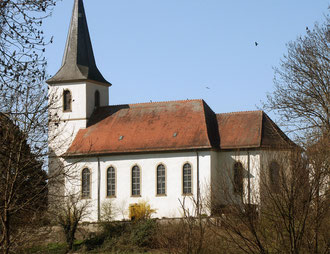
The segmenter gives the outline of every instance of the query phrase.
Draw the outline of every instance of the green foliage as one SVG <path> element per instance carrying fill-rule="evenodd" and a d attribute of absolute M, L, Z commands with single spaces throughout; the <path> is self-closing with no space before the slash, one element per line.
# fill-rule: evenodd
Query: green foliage
<path fill-rule="evenodd" d="M 149 247 L 152 242 L 153 236 L 155 232 L 157 225 L 156 221 L 154 220 L 149 219 L 147 220 L 142 220 L 133 225 L 130 236 L 130 240 L 131 244 L 141 247 Z"/>
<path fill-rule="evenodd" d="M 85 241 L 84 243 L 86 250 L 91 251 L 95 250 L 100 251 L 97 253 L 102 253 L 103 251 L 117 253 L 132 253 L 135 251 L 139 250 L 143 252 L 148 248 L 151 248 L 153 244 L 153 237 L 156 231 L 157 225 L 157 221 L 148 219 L 150 220 L 140 220 L 133 222 L 105 222 L 101 223 L 102 231 L 99 235 Z"/>
<path fill-rule="evenodd" d="M 64 254 L 67 252 L 67 248 L 65 243 L 51 243 L 45 246 L 34 246 L 25 250 L 22 250 L 21 253 L 28 254 Z"/>
<path fill-rule="evenodd" d="M 87 250 L 91 250 L 99 248 L 104 243 L 105 239 L 104 235 L 102 234 L 100 235 L 98 235 L 92 238 L 85 240 L 84 245 L 86 249 Z"/>
<path fill-rule="evenodd" d="M 129 223 L 121 222 L 104 222 L 99 225 L 102 227 L 102 235 L 106 236 L 104 237 L 106 238 L 110 238 L 119 237 L 129 230 Z"/>

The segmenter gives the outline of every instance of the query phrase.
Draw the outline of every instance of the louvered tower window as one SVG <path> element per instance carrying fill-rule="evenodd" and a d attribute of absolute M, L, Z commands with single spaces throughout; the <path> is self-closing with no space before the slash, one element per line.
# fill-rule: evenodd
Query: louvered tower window
<path fill-rule="evenodd" d="M 240 162 L 236 162 L 234 165 L 234 177 L 233 181 L 234 189 L 234 193 L 242 195 L 243 193 L 243 167 L 241 163 Z"/>
<path fill-rule="evenodd" d="M 71 111 L 72 109 L 72 99 L 71 92 L 69 90 L 65 90 L 63 93 L 63 111 L 66 112 Z"/>
<path fill-rule="evenodd" d="M 100 106 L 100 92 L 97 90 L 96 89 L 94 96 L 95 108 L 101 107 Z"/>

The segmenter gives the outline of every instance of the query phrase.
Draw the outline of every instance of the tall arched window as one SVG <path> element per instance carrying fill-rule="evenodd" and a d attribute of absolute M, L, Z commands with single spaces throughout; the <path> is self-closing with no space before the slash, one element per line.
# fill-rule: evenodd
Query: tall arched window
<path fill-rule="evenodd" d="M 64 90 L 63 95 L 63 111 L 66 112 L 71 111 L 72 109 L 72 99 L 71 92 L 68 90 Z"/>
<path fill-rule="evenodd" d="M 243 194 L 243 169 L 244 169 L 241 163 L 240 162 L 236 162 L 234 165 L 234 177 L 233 182 L 234 188 L 234 192 L 238 194 Z"/>
<path fill-rule="evenodd" d="M 165 166 L 162 164 L 161 164 L 157 166 L 157 195 L 162 195 L 166 194 L 166 183 Z"/>
<path fill-rule="evenodd" d="M 94 96 L 95 108 L 101 107 L 100 106 L 100 92 L 97 90 L 96 89 Z"/>
<path fill-rule="evenodd" d="M 140 194 L 140 168 L 138 166 L 134 166 L 132 169 L 132 196 L 139 196 Z"/>
<path fill-rule="evenodd" d="M 114 167 L 109 167 L 107 170 L 107 196 L 110 197 L 114 197 L 116 194 L 116 172 Z"/>
<path fill-rule="evenodd" d="M 185 163 L 183 167 L 183 194 L 192 194 L 192 174 L 191 165 L 189 163 Z"/>
<path fill-rule="evenodd" d="M 270 164 L 269 169 L 269 186 L 271 190 L 275 191 L 278 189 L 280 174 L 280 168 L 279 164 L 276 161 L 272 161 Z"/>
<path fill-rule="evenodd" d="M 82 198 L 89 198 L 90 196 L 90 170 L 88 168 L 84 168 L 82 172 Z"/>

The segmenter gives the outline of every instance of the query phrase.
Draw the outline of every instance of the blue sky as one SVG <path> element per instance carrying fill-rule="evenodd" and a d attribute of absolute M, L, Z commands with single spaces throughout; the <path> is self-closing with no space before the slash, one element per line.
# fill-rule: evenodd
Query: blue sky
<path fill-rule="evenodd" d="M 85 8 L 95 56 L 98 67 L 105 78 L 114 85 L 110 89 L 110 105 L 143 102 L 194 99 L 204 99 L 216 113 L 251 110 L 255 110 L 273 89 L 273 67 L 278 66 L 281 58 L 287 52 L 286 43 L 306 34 L 306 25 L 311 29 L 316 21 L 322 22 L 329 4 L 329 0 L 161 0 L 84 0 Z M 48 61 L 48 73 L 54 75 L 60 67 L 74 0 L 63 0 L 57 4 L 53 14 L 45 23 L 44 28 L 48 36 L 54 36 L 54 43 L 45 50 Z M 255 41 L 260 44 L 255 47 Z M 276 120 L 276 116 L 270 115 Z"/>

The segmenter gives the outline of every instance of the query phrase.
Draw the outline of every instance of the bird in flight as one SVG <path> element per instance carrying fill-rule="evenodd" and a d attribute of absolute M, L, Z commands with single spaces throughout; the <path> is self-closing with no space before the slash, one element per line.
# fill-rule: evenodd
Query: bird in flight
<path fill-rule="evenodd" d="M 206 89 L 211 89 L 208 87 L 206 87 Z"/>
<path fill-rule="evenodd" d="M 258 46 L 259 43 L 257 42 L 255 42 L 255 46 Z"/>

